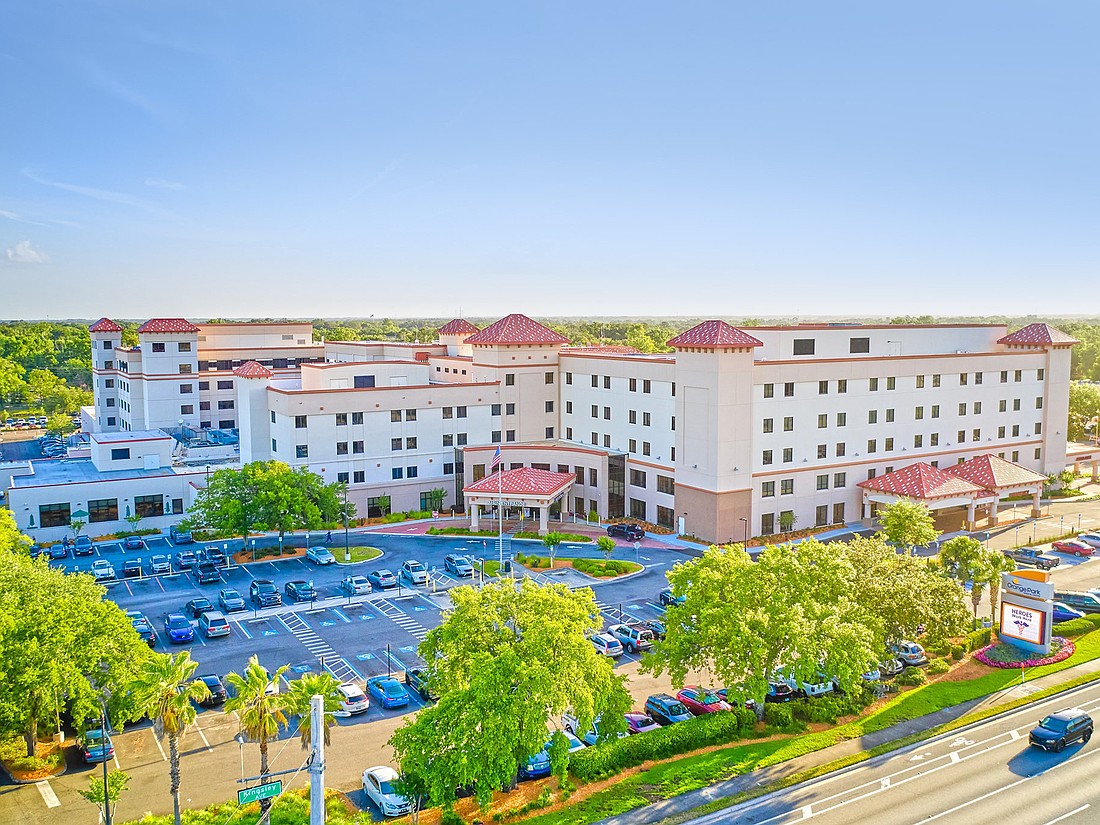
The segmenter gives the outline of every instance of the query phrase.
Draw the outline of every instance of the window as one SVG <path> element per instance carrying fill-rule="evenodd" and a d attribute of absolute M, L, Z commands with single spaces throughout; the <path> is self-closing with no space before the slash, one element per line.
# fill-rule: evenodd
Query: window
<path fill-rule="evenodd" d="M 916 388 L 921 389 L 925 387 L 925 375 L 916 375 Z"/>
<path fill-rule="evenodd" d="M 505 373 L 505 386 L 515 386 L 515 373 Z"/>
<path fill-rule="evenodd" d="M 1008 383 L 1008 372 L 1009 371 L 1005 370 L 1000 372 L 1000 383 Z"/>
<path fill-rule="evenodd" d="M 353 454 L 364 454 L 364 440 L 352 441 L 352 450 Z"/>
<path fill-rule="evenodd" d="M 418 477 L 418 468 L 415 466 L 411 466 L 406 468 L 406 478 L 414 478 Z"/>
<path fill-rule="evenodd" d="M 347 413 L 338 413 L 335 417 L 336 426 L 346 426 L 348 422 L 348 418 Z"/>
<path fill-rule="evenodd" d="M 1036 447 L 1034 451 L 1034 459 L 1036 460 L 1040 460 L 1041 456 L 1041 448 Z"/>
<path fill-rule="evenodd" d="M 442 447 L 452 447 L 454 439 L 452 434 L 443 434 L 442 439 Z"/>
<path fill-rule="evenodd" d="M 775 497 L 775 481 L 767 481 L 761 483 L 761 497 Z"/>
<path fill-rule="evenodd" d="M 307 427 L 307 416 L 303 415 L 295 415 L 295 428 L 301 429 Z"/>
<path fill-rule="evenodd" d="M 179 390 L 180 394 L 191 394 L 193 391 L 193 384 L 187 383 L 189 384 L 179 384 Z"/>
<path fill-rule="evenodd" d="M 657 475 L 657 491 L 664 494 L 674 495 L 675 491 L 675 482 L 672 476 Z"/>
<path fill-rule="evenodd" d="M 628 439 L 628 452 L 632 453 L 637 451 L 637 443 L 636 439 Z"/>
<path fill-rule="evenodd" d="M 336 455 L 347 455 L 349 451 L 349 447 L 348 442 L 345 441 L 341 442 L 336 442 Z"/>
<path fill-rule="evenodd" d="M 870 480 L 876 477 L 877 473 L 876 468 L 872 468 L 867 471 L 867 480 Z"/>
<path fill-rule="evenodd" d="M 1021 411 L 1021 399 L 1013 399 L 1013 411 Z"/>
<path fill-rule="evenodd" d="M 967 373 L 961 373 L 959 376 L 959 386 L 968 386 L 968 378 L 969 377 Z"/>
<path fill-rule="evenodd" d="M 981 414 L 982 410 L 982 402 L 978 401 L 973 403 L 973 413 L 976 415 Z"/>
<path fill-rule="evenodd" d="M 565 377 L 566 379 L 566 384 L 571 385 L 572 385 L 572 374 L 571 372 L 567 372 Z"/>
<path fill-rule="evenodd" d="M 999 426 L 997 432 L 997 438 L 1002 439 L 1006 437 L 1006 426 Z"/>
<path fill-rule="evenodd" d="M 1045 370 L 1041 368 L 1037 370 L 1037 380 L 1042 382 L 1045 378 Z"/>
<path fill-rule="evenodd" d="M 353 412 L 351 421 L 352 425 L 362 425 L 364 422 L 364 414 L 361 412 Z"/>
<path fill-rule="evenodd" d="M 773 426 L 774 428 L 773 422 L 775 421 L 771 418 L 764 418 L 763 421 L 763 434 L 771 433 L 774 431 Z"/>
<path fill-rule="evenodd" d="M 643 412 L 643 420 L 642 424 L 647 427 L 651 425 L 651 412 Z"/>
<path fill-rule="evenodd" d="M 455 467 L 454 463 L 444 463 L 443 467 L 443 471 L 444 475 L 453 475 L 454 473 Z"/>
<path fill-rule="evenodd" d="M 112 416 L 111 416 L 107 418 L 107 422 L 108 426 L 115 426 L 116 424 L 116 418 Z"/>
<path fill-rule="evenodd" d="M 784 397 L 793 397 L 795 394 L 795 384 L 792 382 L 788 382 L 784 384 Z"/>
<path fill-rule="evenodd" d="M 554 384 L 554 372 L 544 372 L 544 383 L 548 385 Z"/>
<path fill-rule="evenodd" d="M 603 408 L 603 418 L 606 420 L 611 420 L 611 409 L 608 405 Z"/>
<path fill-rule="evenodd" d="M 918 434 L 914 436 L 914 448 L 923 448 L 923 434 Z"/>
<path fill-rule="evenodd" d="M 454 408 L 449 406 L 442 408 L 442 419 L 453 419 L 454 415 Z M 491 415 L 500 415 L 500 404 L 493 404 L 491 408 Z"/>
<path fill-rule="evenodd" d="M 877 442 L 874 438 L 867 441 L 867 453 L 871 454 L 877 452 Z"/>
<path fill-rule="evenodd" d="M 932 405 L 931 410 L 931 418 L 935 419 L 939 417 L 940 413 L 940 409 L 939 405 Z"/>
<path fill-rule="evenodd" d="M 417 420 L 417 409 L 409 409 L 405 411 L 405 421 L 412 422 Z"/>
<path fill-rule="evenodd" d="M 1035 409 L 1043 409 L 1043 397 L 1039 396 L 1041 397 L 1036 397 L 1035 402 Z"/>
<path fill-rule="evenodd" d="M 793 344 L 793 354 L 797 356 L 800 355 L 813 355 L 815 351 L 815 339 L 794 339 Z"/>
<path fill-rule="evenodd" d="M 842 472 L 834 473 L 833 480 L 833 488 L 842 488 L 846 486 L 846 473 Z"/>
<path fill-rule="evenodd" d="M 130 459 L 131 455 L 129 448 L 113 448 L 111 451 L 111 458 L 113 461 Z"/>
<path fill-rule="evenodd" d="M 135 515 L 139 515 L 144 518 L 158 517 L 164 515 L 164 498 L 160 495 L 134 496 L 134 509 Z"/>
<path fill-rule="evenodd" d="M 217 390 L 232 390 L 234 386 L 234 382 L 231 380 L 217 380 Z"/>
<path fill-rule="evenodd" d="M 896 386 L 896 377 L 887 377 L 886 382 L 886 388 L 888 391 L 895 390 Z"/>
<path fill-rule="evenodd" d="M 878 424 L 878 414 L 877 410 L 870 410 L 868 413 L 868 424 Z"/>
<path fill-rule="evenodd" d="M 192 374 L 192 366 L 189 364 L 180 364 L 178 370 L 179 374 Z"/>
<path fill-rule="evenodd" d="M 958 430 L 957 433 L 957 442 L 960 444 L 965 443 L 966 437 L 965 430 Z"/>
<path fill-rule="evenodd" d="M 599 414 L 599 409 L 598 405 L 592 405 L 590 410 L 592 418 L 597 418 Z"/>
<path fill-rule="evenodd" d="M 154 342 L 152 345 L 152 352 L 157 353 L 165 353 L 165 343 L 161 342 Z"/>
<path fill-rule="evenodd" d="M 884 441 L 884 450 L 888 452 L 893 451 L 894 447 L 894 437 L 887 437 Z"/>
<path fill-rule="evenodd" d="M 818 428 L 826 428 L 828 425 L 828 414 L 818 414 Z"/>
<path fill-rule="evenodd" d="M 645 471 L 634 469 L 630 469 L 630 485 L 633 486 L 645 488 L 647 485 L 647 475 Z"/>
<path fill-rule="evenodd" d="M 391 478 L 394 480 L 398 480 L 403 478 L 404 473 L 403 468 L 399 467 L 395 467 L 391 469 Z"/>
<path fill-rule="evenodd" d="M 972 430 L 972 441 L 980 441 L 981 435 L 981 430 L 977 428 Z"/>
<path fill-rule="evenodd" d="M 545 427 L 545 438 L 550 439 L 554 438 L 554 427 Z"/>
<path fill-rule="evenodd" d="M 643 393 L 651 393 L 651 380 L 647 379 L 643 379 Z"/>
<path fill-rule="evenodd" d="M 308 445 L 296 445 L 296 458 L 308 458 Z"/>
<path fill-rule="evenodd" d="M 572 427 L 567 427 L 566 430 L 566 439 L 571 440 L 573 439 L 573 434 Z"/>
<path fill-rule="evenodd" d="M 846 412 L 841 412 L 837 414 L 837 426 L 842 427 L 846 426 Z"/>
<path fill-rule="evenodd" d="M 467 418 L 467 406 L 457 406 L 456 409 L 456 417 L 462 419 Z"/>
<path fill-rule="evenodd" d="M 271 439 L 271 449 L 272 453 L 276 453 L 277 451 L 277 440 L 275 439 Z"/>
<path fill-rule="evenodd" d="M 916 406 L 914 413 L 914 420 L 923 420 L 924 416 L 924 406 Z"/>
<path fill-rule="evenodd" d="M 850 353 L 855 354 L 862 354 L 869 353 L 869 337 L 854 337 L 850 339 Z"/>
<path fill-rule="evenodd" d="M 398 438 L 391 438 L 391 451 L 400 451 L 402 448 L 402 440 L 399 436 Z"/>
<path fill-rule="evenodd" d="M 1014 381 L 1018 383 L 1022 381 L 1022 370 L 1014 370 Z"/>
<path fill-rule="evenodd" d="M 589 486 L 596 487 L 598 486 L 598 472 L 596 468 L 589 468 Z"/>
<path fill-rule="evenodd" d="M 794 479 L 782 479 L 780 485 L 780 495 L 793 495 L 794 491 Z"/>
<path fill-rule="evenodd" d="M 827 490 L 829 487 L 829 474 L 821 474 L 816 477 L 816 490 Z"/>
<path fill-rule="evenodd" d="M 773 462 L 773 450 L 764 450 L 762 453 L 762 465 L 771 465 Z"/>
<path fill-rule="evenodd" d="M 788 416 L 784 417 L 783 424 L 783 429 L 785 432 L 789 432 L 793 431 L 794 427 L 794 417 Z"/>
<path fill-rule="evenodd" d="M 117 400 L 113 398 L 109 398 L 107 399 L 106 400 L 106 405 L 107 407 L 111 407 L 115 406 L 115 401 Z"/>
<path fill-rule="evenodd" d="M 642 452 L 643 456 L 651 456 L 651 443 L 643 440 L 642 445 Z"/>
<path fill-rule="evenodd" d="M 930 436 L 930 446 L 935 447 L 939 445 L 939 433 L 932 433 Z"/>
<path fill-rule="evenodd" d="M 934 374 L 932 377 L 932 384 L 933 388 L 937 388 L 941 386 L 941 376 L 938 374 Z"/>
<path fill-rule="evenodd" d="M 230 399 L 231 400 L 218 400 L 218 409 L 221 410 L 234 409 L 235 404 L 234 400 Z"/>
<path fill-rule="evenodd" d="M 832 522 L 835 524 L 840 524 L 845 522 L 845 502 L 839 502 L 833 504 L 833 517 Z"/>
<path fill-rule="evenodd" d="M 637 424 L 637 412 L 634 410 L 628 410 L 628 423 L 633 424 Z"/>
<path fill-rule="evenodd" d="M 646 501 L 632 498 L 630 500 L 630 514 L 632 518 L 643 521 L 647 520 L 647 512 Z"/>
<path fill-rule="evenodd" d="M 345 472 L 341 472 L 337 474 L 337 479 L 338 483 L 348 484 L 350 479 L 349 473 Z"/>
<path fill-rule="evenodd" d="M 815 526 L 823 526 L 828 524 L 828 512 L 829 508 L 827 504 L 819 505 L 815 508 Z"/>
<path fill-rule="evenodd" d="M 877 391 L 879 387 L 879 378 L 870 378 L 869 381 L 869 391 Z"/>
<path fill-rule="evenodd" d="M 1013 452 L 1012 450 L 1012 456 L 1011 460 L 1014 462 L 1018 462 L 1019 460 L 1019 452 L 1018 450 L 1014 450 Z"/>
<path fill-rule="evenodd" d="M 980 372 L 976 372 L 974 375 L 974 381 L 975 385 L 983 385 L 983 378 L 984 374 Z"/>
<path fill-rule="evenodd" d="M 391 423 L 402 422 L 402 410 L 390 410 Z"/>
<path fill-rule="evenodd" d="M 793 461 L 793 448 L 783 448 L 783 463 L 789 463 Z"/>
<path fill-rule="evenodd" d="M 834 453 L 836 457 L 844 457 L 846 454 L 846 444 L 842 442 L 840 443 L 836 443 Z"/>
<path fill-rule="evenodd" d="M 105 388 L 114 388 L 114 379 L 105 379 L 104 384 Z"/>
<path fill-rule="evenodd" d="M 837 392 L 842 394 L 847 392 L 847 379 L 841 379 L 837 381 Z"/>
<path fill-rule="evenodd" d="M 768 383 L 763 385 L 763 398 L 770 398 L 774 397 L 774 384 Z"/>
<path fill-rule="evenodd" d="M 180 410 L 181 415 L 192 415 L 194 412 L 194 405 L 181 405 Z"/>
<path fill-rule="evenodd" d="M 88 501 L 87 509 L 89 513 L 88 523 L 98 523 L 114 521 L 118 521 L 118 506 L 117 499 L 102 499 Z"/>
<path fill-rule="evenodd" d="M 467 446 L 467 433 L 456 433 L 456 442 L 457 446 Z M 499 441 L 499 431 L 497 431 L 497 441 Z"/>
<path fill-rule="evenodd" d="M 508 442 L 516 442 L 516 430 L 512 429 L 508 429 L 505 434 L 505 440 Z"/>
<path fill-rule="evenodd" d="M 958 416 L 965 416 L 967 413 L 967 406 L 965 402 L 958 404 Z"/>
<path fill-rule="evenodd" d="M 765 514 L 761 514 L 761 535 L 770 535 L 775 532 L 774 525 L 774 513 L 767 513 Z"/>
<path fill-rule="evenodd" d="M 235 427 L 236 423 L 234 419 L 223 419 L 219 421 L 219 429 L 232 429 Z"/>
<path fill-rule="evenodd" d="M 817 447 L 817 455 L 818 459 L 823 459 L 827 458 L 827 444 L 818 444 Z"/>
<path fill-rule="evenodd" d="M 515 403 L 507 403 L 505 407 L 505 414 L 510 416 L 515 415 Z"/>
<path fill-rule="evenodd" d="M 70 510 L 70 506 L 67 502 L 63 504 L 39 505 L 39 526 L 44 528 L 49 527 L 67 527 L 71 524 Z"/>
<path fill-rule="evenodd" d="M 594 388 L 598 388 L 598 376 L 596 375 L 592 375 L 591 378 L 591 386 Z"/>
<path fill-rule="evenodd" d="M 413 450 L 417 449 L 417 437 L 408 437 L 405 439 L 406 443 L 406 450 Z"/>
<path fill-rule="evenodd" d="M 545 402 L 545 413 L 554 413 L 554 401 L 550 400 Z"/>
<path fill-rule="evenodd" d="M 604 446 L 606 448 L 611 448 L 611 438 L 609 434 L 605 434 L 603 438 Z"/>
<path fill-rule="evenodd" d="M 565 406 L 565 412 L 568 414 L 572 414 L 573 410 L 573 401 L 566 401 Z M 496 405 L 498 409 L 497 415 L 499 413 L 499 405 Z"/>
<path fill-rule="evenodd" d="M 1042 435 L 1042 426 L 1041 422 L 1036 422 L 1034 430 L 1034 435 Z"/>

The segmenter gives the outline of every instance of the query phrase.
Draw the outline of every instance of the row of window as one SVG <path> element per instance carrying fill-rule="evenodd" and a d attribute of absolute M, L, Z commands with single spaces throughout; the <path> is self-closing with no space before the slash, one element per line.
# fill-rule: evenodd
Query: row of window
<path fill-rule="evenodd" d="M 671 494 L 675 494 L 675 483 L 673 478 L 665 475 L 657 474 L 657 491 L 662 493 Z M 633 468 L 630 471 L 629 482 L 631 486 L 643 488 L 647 488 L 647 471 Z"/>
<path fill-rule="evenodd" d="M 143 518 L 159 517 L 168 514 L 179 514 L 183 512 L 183 498 L 174 498 L 169 501 L 170 509 L 166 509 L 164 496 L 160 495 L 134 496 L 133 503 L 133 513 Z M 44 504 L 39 506 L 39 526 L 44 527 L 68 527 L 71 523 L 71 507 L 69 503 Z M 96 523 L 119 521 L 118 498 L 91 500 L 87 503 L 88 523 Z"/>
<path fill-rule="evenodd" d="M 793 510 L 785 510 L 778 513 L 778 519 L 776 513 L 762 513 L 760 517 L 760 535 L 771 535 L 776 533 L 777 529 L 786 532 L 794 528 L 798 520 Z M 818 505 L 815 509 L 815 527 L 827 526 L 831 524 L 843 524 L 845 520 L 845 502 L 838 502 L 831 505 L 826 504 Z"/>
<path fill-rule="evenodd" d="M 350 420 L 350 425 L 363 425 L 365 413 L 361 412 L 354 412 L 350 413 L 335 413 L 335 426 L 347 426 Z M 390 418 L 392 423 L 405 422 L 414 422 L 418 420 L 418 409 L 390 410 Z M 440 408 L 443 419 L 447 420 L 456 418 L 463 419 L 468 418 L 468 408 L 464 406 Z M 295 429 L 304 429 L 308 428 L 309 419 L 321 416 L 295 415 L 294 420 Z M 270 411 L 270 423 L 276 423 L 276 415 L 275 411 Z M 499 404 L 492 405 L 495 410 L 494 415 L 499 415 Z"/>
<path fill-rule="evenodd" d="M 763 387 L 763 398 L 774 398 L 776 384 L 767 382 Z M 843 394 L 848 392 L 848 379 L 840 379 L 835 382 L 836 393 Z M 829 394 L 831 381 L 821 379 L 818 383 L 818 395 Z M 787 382 L 782 385 L 784 397 L 793 397 L 795 393 L 795 382 Z M 868 378 L 868 391 L 878 391 L 880 387 L 880 377 Z M 891 391 L 896 389 L 896 376 L 885 377 L 885 390 Z M 926 388 L 926 375 L 916 375 L 914 385 L 916 389 Z M 968 386 L 970 382 L 970 373 L 959 373 L 959 386 Z M 973 375 L 973 385 L 980 385 L 984 384 L 984 373 L 976 371 Z M 941 374 L 932 374 L 930 386 L 936 388 L 941 387 Z M 1013 381 L 1018 383 L 1023 381 L 1023 370 L 1014 370 L 1012 374 Z M 1009 383 L 1010 370 L 1000 371 L 1000 383 Z M 1045 369 L 1036 369 L 1036 380 L 1041 381 L 1045 380 Z"/>
<path fill-rule="evenodd" d="M 602 383 L 599 375 L 590 375 L 591 388 L 600 388 L 601 384 L 604 389 L 612 389 L 612 376 L 606 375 L 602 377 Z M 643 378 L 640 382 L 642 392 L 646 394 L 652 393 L 652 380 Z M 635 378 L 627 378 L 627 389 L 631 392 L 637 392 L 639 387 L 639 379 Z M 570 371 L 565 373 L 565 382 L 568 386 L 573 384 L 573 375 Z M 671 384 L 671 396 L 676 396 L 676 385 L 674 381 Z M 553 373 L 547 373 L 548 377 Z M 548 380 L 547 383 L 553 383 Z"/>
<path fill-rule="evenodd" d="M 776 493 L 776 482 L 774 480 L 761 482 L 761 498 L 775 497 Z M 794 495 L 794 478 L 779 480 L 779 495 Z M 832 488 L 846 488 L 846 472 L 839 472 L 832 475 Z M 830 474 L 818 474 L 816 478 L 816 490 L 829 490 Z"/>
<path fill-rule="evenodd" d="M 969 408 L 975 416 L 982 414 L 983 402 L 977 401 L 968 406 L 964 401 L 958 405 L 958 416 L 966 416 Z M 762 433 L 767 434 L 775 432 L 775 419 L 765 417 L 762 421 Z M 794 431 L 795 421 L 793 416 L 787 416 L 782 419 L 782 429 L 785 433 Z M 882 420 L 886 423 L 895 423 L 895 408 L 888 408 L 883 411 Z M 829 417 L 827 413 L 820 413 L 817 417 L 817 428 L 822 429 L 829 427 Z M 880 422 L 879 409 L 868 410 L 868 424 L 876 424 Z M 835 426 L 844 427 L 847 423 L 847 412 L 838 412 L 835 416 Z M 925 406 L 916 406 L 914 410 L 913 420 L 923 420 L 925 416 Z M 940 405 L 930 405 L 930 418 L 935 419 L 940 417 L 941 410 Z M 1002 398 L 999 402 L 998 413 L 1008 413 L 1008 401 Z M 1021 411 L 1021 399 L 1013 399 L 1012 412 Z M 1035 409 L 1043 409 L 1043 396 L 1035 398 Z"/>

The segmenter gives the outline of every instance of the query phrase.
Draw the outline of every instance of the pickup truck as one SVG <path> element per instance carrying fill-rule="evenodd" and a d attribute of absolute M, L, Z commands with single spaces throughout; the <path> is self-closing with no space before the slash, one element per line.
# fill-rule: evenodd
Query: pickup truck
<path fill-rule="evenodd" d="M 1033 566 L 1047 571 L 1061 564 L 1059 558 L 1043 554 L 1041 550 L 1027 547 L 1003 550 L 1004 555 L 1019 564 Z"/>

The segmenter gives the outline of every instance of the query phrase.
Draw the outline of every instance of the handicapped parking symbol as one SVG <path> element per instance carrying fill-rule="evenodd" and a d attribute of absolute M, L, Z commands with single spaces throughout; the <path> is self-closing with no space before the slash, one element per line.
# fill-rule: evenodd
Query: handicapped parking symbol
<path fill-rule="evenodd" d="M 361 613 L 358 618 L 361 620 L 371 620 L 375 618 L 374 614 L 366 613 Z"/>
<path fill-rule="evenodd" d="M 359 653 L 356 657 L 359 661 L 371 660 L 375 658 L 374 653 Z"/>
<path fill-rule="evenodd" d="M 268 629 L 263 631 L 263 635 L 266 636 L 271 636 L 278 635 L 278 631 Z"/>
<path fill-rule="evenodd" d="M 416 647 L 412 646 L 407 646 L 399 648 L 400 652 L 410 653 L 415 652 Z"/>
<path fill-rule="evenodd" d="M 294 672 L 299 673 L 305 673 L 310 671 L 311 669 L 310 665 L 306 664 L 302 664 L 300 665 L 296 665 L 291 668 Z"/>
<path fill-rule="evenodd" d="M 421 606 L 414 606 L 413 609 L 416 612 L 421 612 L 426 611 L 426 608 Z"/>
<path fill-rule="evenodd" d="M 324 620 L 320 623 L 322 627 L 327 627 L 334 626 L 335 622 L 331 620 Z"/>

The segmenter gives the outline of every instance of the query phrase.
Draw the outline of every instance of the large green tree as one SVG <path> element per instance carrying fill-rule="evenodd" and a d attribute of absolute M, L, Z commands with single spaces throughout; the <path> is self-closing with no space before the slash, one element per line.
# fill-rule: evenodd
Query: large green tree
<path fill-rule="evenodd" d="M 340 709 L 340 699 L 338 691 L 340 682 L 327 671 L 316 674 L 308 673 L 290 682 L 289 687 L 284 696 L 286 714 L 298 716 L 298 730 L 302 749 L 310 747 L 312 734 L 311 700 L 314 695 L 323 696 L 324 716 L 324 743 L 329 744 L 331 728 L 336 725 L 334 712 Z"/>
<path fill-rule="evenodd" d="M 0 551 L 7 551 L 11 552 L 20 551 L 25 553 L 31 546 L 32 540 L 20 531 L 10 510 L 0 508 Z"/>
<path fill-rule="evenodd" d="M 877 515 L 881 530 L 887 540 L 907 550 L 911 550 L 915 546 L 927 545 L 939 537 L 939 531 L 935 528 L 931 514 L 926 505 L 911 499 L 899 498 L 894 502 L 879 509 Z"/>
<path fill-rule="evenodd" d="M 979 541 L 969 536 L 958 536 L 945 542 L 940 549 L 939 560 L 945 574 L 962 585 L 969 582 L 971 586 L 970 594 L 972 605 L 973 618 L 976 625 L 978 608 L 985 588 L 991 577 L 989 554 Z"/>
<path fill-rule="evenodd" d="M 1075 382 L 1070 384 L 1069 393 L 1069 406 L 1068 435 L 1071 440 L 1081 440 L 1085 438 L 1085 426 L 1100 415 L 1100 386 L 1091 383 Z"/>
<path fill-rule="evenodd" d="M 615 674 L 607 659 L 597 654 L 587 637 L 602 627 L 591 589 L 571 591 L 563 585 L 541 586 L 526 578 L 517 583 L 509 580 L 487 584 L 480 591 L 467 586 L 449 591 L 455 608 L 422 642 L 418 651 L 430 668 L 429 685 L 441 698 L 398 729 L 390 740 L 403 772 L 416 777 L 434 804 L 449 804 L 459 786 L 476 785 L 479 801 L 486 803 L 494 790 L 507 786 L 515 779 L 519 765 L 546 745 L 548 719 L 573 708 L 583 729 L 599 716 L 603 735 L 610 736 L 626 728 L 623 715 L 631 703 L 624 686 L 624 677 Z"/>

